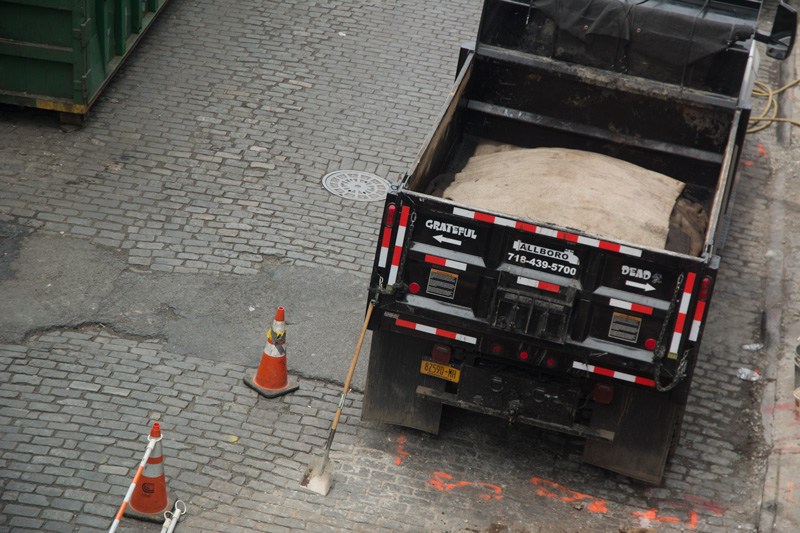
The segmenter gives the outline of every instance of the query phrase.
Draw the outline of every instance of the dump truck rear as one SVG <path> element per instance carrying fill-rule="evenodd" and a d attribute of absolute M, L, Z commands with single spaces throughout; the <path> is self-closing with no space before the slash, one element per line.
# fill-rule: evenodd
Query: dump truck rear
<path fill-rule="evenodd" d="M 749 98 L 758 62 L 757 40 L 767 42 L 768 56 L 786 58 L 793 44 L 796 13 L 780 4 L 771 35 L 755 29 L 761 2 L 679 2 L 662 0 L 633 4 L 610 0 L 590 2 L 574 0 L 520 2 L 486 0 L 476 43 L 461 50 L 457 77 L 444 108 L 409 172 L 387 194 L 370 287 L 376 307 L 369 325 L 373 333 L 362 418 L 437 433 L 444 404 L 586 438 L 583 461 L 651 483 L 660 483 L 668 455 L 677 445 L 732 205 L 733 182 L 750 114 Z M 647 217 L 659 209 L 668 215 L 655 240 L 641 239 L 631 216 Z M 700 216 L 703 226 L 690 236 L 677 204 Z M 594 159 L 626 169 L 597 176 Z M 568 162 L 587 158 L 590 165 L 568 170 Z M 672 193 L 658 193 L 650 173 Z M 620 179 L 630 166 L 642 171 Z"/>

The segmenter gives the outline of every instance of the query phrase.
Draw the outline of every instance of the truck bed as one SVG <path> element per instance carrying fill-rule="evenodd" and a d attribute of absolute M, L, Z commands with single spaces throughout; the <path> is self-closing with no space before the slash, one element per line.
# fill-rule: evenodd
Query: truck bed
<path fill-rule="evenodd" d="M 569 64 L 489 45 L 482 45 L 476 50 L 462 52 L 463 64 L 446 106 L 411 170 L 400 186 L 405 190 L 426 194 L 433 191 L 432 183 L 443 175 L 456 173 L 463 168 L 479 143 L 487 141 L 525 148 L 552 147 L 592 152 L 615 158 L 667 176 L 684 184 L 682 202 L 689 204 L 689 211 L 703 210 L 709 217 L 700 252 L 689 253 L 686 247 L 655 247 L 661 250 L 673 250 L 696 257 L 712 255 L 719 244 L 722 218 L 726 213 L 738 158 L 736 146 L 743 138 L 747 114 L 739 107 L 739 99 L 686 88 L 678 88 L 662 82 L 635 78 L 624 79 L 593 67 Z M 568 228 L 596 237 L 608 237 L 603 230 L 576 225 Z M 545 225 L 552 221 L 523 217 Z"/>

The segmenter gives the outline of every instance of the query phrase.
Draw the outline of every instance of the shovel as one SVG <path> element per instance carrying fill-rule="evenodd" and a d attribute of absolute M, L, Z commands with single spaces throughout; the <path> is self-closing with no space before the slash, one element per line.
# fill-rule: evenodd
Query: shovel
<path fill-rule="evenodd" d="M 374 306 L 374 301 L 370 301 L 362 329 L 348 373 L 338 406 L 329 434 L 322 459 L 318 461 L 313 459 L 307 467 L 299 485 L 324 496 L 328 493 L 331 484 L 334 467 L 329 458 L 329 453 L 348 391 L 368 325 Z"/>

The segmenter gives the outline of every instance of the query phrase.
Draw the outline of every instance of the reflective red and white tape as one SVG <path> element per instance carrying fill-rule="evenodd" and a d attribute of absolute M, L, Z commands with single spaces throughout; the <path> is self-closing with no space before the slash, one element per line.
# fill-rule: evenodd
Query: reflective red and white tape
<path fill-rule="evenodd" d="M 410 208 L 408 206 L 404 206 L 401 212 L 401 216 L 396 235 L 394 251 L 393 253 L 387 286 L 393 285 L 397 279 L 404 238 L 408 221 Z"/>
<path fill-rule="evenodd" d="M 702 318 L 705 310 L 706 302 L 702 301 L 698 301 L 691 327 L 690 331 L 689 340 L 694 342 L 698 340 L 699 335 L 702 323 Z"/>
<path fill-rule="evenodd" d="M 385 268 L 387 260 L 391 244 L 391 235 L 392 233 L 391 228 L 386 227 L 383 234 L 382 238 L 378 264 L 379 268 Z"/>
<path fill-rule="evenodd" d="M 573 364 L 573 368 L 608 377 L 645 386 L 655 387 L 655 383 L 654 380 L 617 371 L 607 369 L 574 361 Z"/>
<path fill-rule="evenodd" d="M 648 315 L 652 315 L 654 308 L 646 306 L 612 298 L 609 298 L 609 305 L 615 307 Z"/>
<path fill-rule="evenodd" d="M 398 318 L 395 323 L 398 326 L 421 332 L 443 337 L 471 344 L 477 344 L 477 338 L 425 325 L 404 320 Z"/>
<path fill-rule="evenodd" d="M 453 207 L 453 214 L 480 221 L 521 230 L 563 240 L 570 242 L 594 247 L 636 257 L 641 257 L 642 250 L 622 245 L 583 236 L 555 230 L 500 217 L 494 216 L 457 207 Z"/>
<path fill-rule="evenodd" d="M 551 292 L 558 293 L 560 292 L 560 286 L 553 284 L 519 276 L 518 275 L 517 280 L 518 284 L 527 286 Z"/>
<path fill-rule="evenodd" d="M 463 271 L 466 271 L 467 267 L 466 263 L 456 261 L 425 254 L 425 261 L 429 263 L 450 268 Z"/>
<path fill-rule="evenodd" d="M 680 343 L 682 338 L 689 306 L 691 300 L 692 292 L 696 276 L 696 274 L 690 272 L 687 276 L 680 302 L 677 318 L 668 354 L 668 358 L 677 360 L 680 347 Z"/>

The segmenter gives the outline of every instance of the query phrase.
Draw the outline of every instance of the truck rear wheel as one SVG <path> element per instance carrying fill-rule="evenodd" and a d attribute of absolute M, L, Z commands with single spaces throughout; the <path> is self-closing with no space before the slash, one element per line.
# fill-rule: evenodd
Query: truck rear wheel
<path fill-rule="evenodd" d="M 422 358 L 432 347 L 431 342 L 393 332 L 380 330 L 373 332 L 361 418 L 365 420 L 398 425 L 417 429 L 438 435 L 442 407 L 441 403 L 416 396 L 416 388 L 420 384 L 438 391 L 444 391 L 444 381 L 420 373 Z"/>

